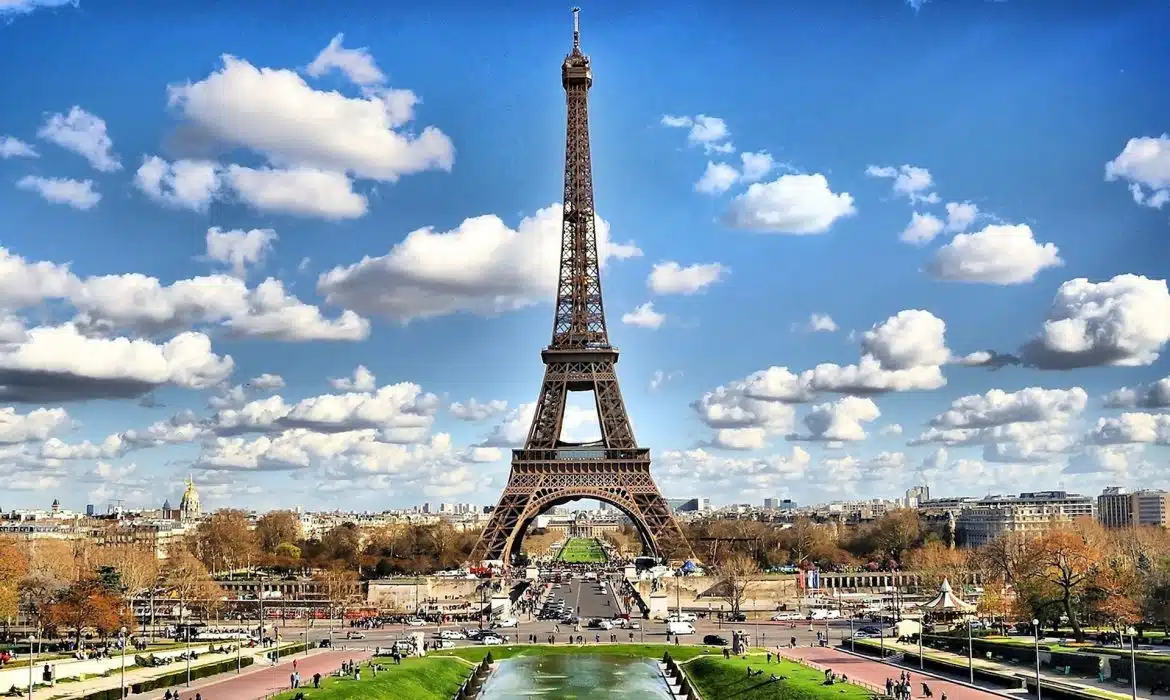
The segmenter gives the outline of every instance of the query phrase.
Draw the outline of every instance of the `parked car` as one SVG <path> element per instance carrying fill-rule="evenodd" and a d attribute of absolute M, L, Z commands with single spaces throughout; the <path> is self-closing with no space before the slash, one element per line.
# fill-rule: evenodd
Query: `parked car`
<path fill-rule="evenodd" d="M 727 620 L 734 622 L 745 622 L 747 618 L 744 613 L 736 613 L 728 615 Z"/>
<path fill-rule="evenodd" d="M 463 632 L 458 630 L 442 630 L 438 633 L 438 637 L 443 640 L 457 640 L 466 639 L 467 635 Z"/>
<path fill-rule="evenodd" d="M 350 631 L 346 633 L 345 639 L 350 640 L 360 640 L 365 639 L 366 635 L 364 633 L 357 631 Z"/>
<path fill-rule="evenodd" d="M 493 628 L 510 628 L 518 626 L 518 620 L 515 618 L 506 618 L 497 620 L 493 624 Z"/>
<path fill-rule="evenodd" d="M 405 624 L 413 627 L 422 626 L 426 624 L 424 620 L 417 618 L 410 618 L 406 620 Z"/>
<path fill-rule="evenodd" d="M 453 648 L 456 646 L 454 642 L 448 639 L 440 639 L 431 641 L 431 647 L 434 649 L 442 649 Z"/>
<path fill-rule="evenodd" d="M 503 644 L 503 639 L 497 636 L 483 636 L 479 641 L 480 644 L 487 645 L 499 645 Z"/>
<path fill-rule="evenodd" d="M 703 642 L 704 645 L 719 646 L 727 646 L 729 643 L 725 638 L 719 635 L 712 634 L 704 635 Z"/>
<path fill-rule="evenodd" d="M 801 617 L 799 613 L 795 611 L 781 611 L 774 614 L 771 618 L 772 621 L 797 621 L 801 619 Z"/>

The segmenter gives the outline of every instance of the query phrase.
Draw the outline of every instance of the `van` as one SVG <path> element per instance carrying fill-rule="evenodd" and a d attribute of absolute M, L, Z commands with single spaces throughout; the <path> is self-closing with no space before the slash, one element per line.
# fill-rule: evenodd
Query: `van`
<path fill-rule="evenodd" d="M 691 634 L 695 633 L 695 628 L 690 622 L 672 621 L 667 624 L 667 632 L 672 635 Z"/>

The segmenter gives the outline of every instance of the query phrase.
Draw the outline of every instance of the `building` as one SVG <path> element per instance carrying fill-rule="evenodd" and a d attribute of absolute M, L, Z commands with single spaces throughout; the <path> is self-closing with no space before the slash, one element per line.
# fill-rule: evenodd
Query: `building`
<path fill-rule="evenodd" d="M 1126 527 L 1130 525 L 1132 520 L 1131 503 L 1131 496 L 1124 487 L 1106 487 L 1098 497 L 1097 502 L 1098 521 L 1105 527 Z"/>
<path fill-rule="evenodd" d="M 929 486 L 924 485 L 909 488 L 905 493 L 904 505 L 908 508 L 917 508 L 919 504 L 930 500 Z"/>
<path fill-rule="evenodd" d="M 1121 487 L 1106 487 L 1097 500 L 1098 521 L 1105 527 L 1156 526 L 1166 527 L 1170 524 L 1170 494 L 1160 490 L 1142 490 L 1130 493 Z"/>
<path fill-rule="evenodd" d="M 1096 502 L 1091 497 L 1061 491 L 1023 492 L 1017 496 L 992 496 L 979 500 L 975 505 L 959 512 L 956 521 L 959 539 L 965 546 L 980 547 L 1007 533 L 1015 533 L 1030 537 L 1042 535 L 1058 523 L 1067 523 L 1079 517 L 1096 517 Z"/>
<path fill-rule="evenodd" d="M 179 506 L 179 520 L 183 523 L 193 523 L 199 520 L 202 516 L 202 510 L 199 496 L 192 480 L 188 478 L 187 484 Z"/>

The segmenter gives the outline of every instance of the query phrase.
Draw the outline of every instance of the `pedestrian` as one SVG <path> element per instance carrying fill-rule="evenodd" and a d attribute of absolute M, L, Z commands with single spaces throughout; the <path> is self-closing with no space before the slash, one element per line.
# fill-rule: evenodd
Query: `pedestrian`
<path fill-rule="evenodd" d="M 932 691 L 929 686 L 926 682 L 922 682 L 922 688 L 923 696 L 929 700 L 933 697 Z"/>
<path fill-rule="evenodd" d="M 313 676 L 313 684 L 314 688 L 320 688 L 321 674 L 316 672 Z"/>
<path fill-rule="evenodd" d="M 772 661 L 772 653 L 770 650 L 766 652 L 767 662 L 769 665 Z"/>
<path fill-rule="evenodd" d="M 195 698 L 195 700 L 202 700 L 202 698 L 201 693 L 197 692 Z"/>
<path fill-rule="evenodd" d="M 296 689 L 296 681 L 295 674 L 290 674 L 290 688 Z"/>

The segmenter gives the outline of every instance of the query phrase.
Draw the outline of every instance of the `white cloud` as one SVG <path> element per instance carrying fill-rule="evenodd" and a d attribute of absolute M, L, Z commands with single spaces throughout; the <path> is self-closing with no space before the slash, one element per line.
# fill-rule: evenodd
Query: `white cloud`
<path fill-rule="evenodd" d="M 848 442 L 864 440 L 868 437 L 862 424 L 873 422 L 881 416 L 881 412 L 872 399 L 853 396 L 845 396 L 833 402 L 820 404 L 813 407 L 803 420 L 809 431 L 809 435 L 791 435 L 790 439 L 818 441 L 831 441 Z"/>
<path fill-rule="evenodd" d="M 182 280 L 164 286 L 158 279 L 139 274 L 105 275 L 81 279 L 72 274 L 67 267 L 49 262 L 31 263 L 0 249 L 0 292 L 0 309 L 23 309 L 51 300 L 66 301 L 79 312 L 73 322 L 87 333 L 107 335 L 120 331 L 149 335 L 207 324 L 221 325 L 237 336 L 293 341 L 318 340 L 362 340 L 369 335 L 369 322 L 352 311 L 345 311 L 335 318 L 326 318 L 318 307 L 307 304 L 288 294 L 280 280 L 270 278 L 251 289 L 240 279 L 226 275 L 212 275 Z M 9 336 L 15 329 L 3 329 Z"/>
<path fill-rule="evenodd" d="M 206 236 L 206 255 L 211 260 L 228 265 L 236 277 L 244 278 L 250 266 L 261 264 L 271 249 L 273 242 L 277 241 L 277 235 L 272 229 L 232 230 L 227 231 L 214 227 L 208 230 Z"/>
<path fill-rule="evenodd" d="M 900 236 L 901 241 L 915 245 L 923 245 L 933 240 L 943 229 L 945 224 L 937 217 L 929 213 L 923 214 L 914 211 L 910 222 Z"/>
<path fill-rule="evenodd" d="M 1057 245 L 1050 243 L 1040 244 L 1034 239 L 1032 230 L 1025 224 L 1013 225 L 990 225 L 978 232 L 956 235 L 952 241 L 938 250 L 926 270 L 938 280 L 1006 285 L 1019 284 L 1033 281 L 1038 273 L 1045 269 L 1064 266 Z"/>
<path fill-rule="evenodd" d="M 536 402 L 522 404 L 507 413 L 479 446 L 484 447 L 519 447 L 525 442 L 535 416 Z M 590 442 L 601 439 L 600 424 L 595 408 L 585 408 L 569 403 L 565 405 L 561 439 L 570 442 Z"/>
<path fill-rule="evenodd" d="M 824 332 L 836 332 L 839 328 L 837 324 L 831 316 L 827 314 L 814 312 L 810 314 L 809 319 L 799 328 L 809 333 Z"/>
<path fill-rule="evenodd" d="M 790 405 L 777 401 L 755 398 L 748 393 L 748 388 L 743 382 L 721 386 L 708 392 L 690 405 L 702 422 L 714 431 L 710 444 L 723 449 L 742 450 L 760 449 L 775 437 L 791 433 L 795 422 L 795 409 Z"/>
<path fill-rule="evenodd" d="M 948 202 L 945 206 L 947 214 L 947 222 L 946 227 L 947 231 L 955 233 L 966 231 L 979 215 L 978 207 L 973 202 Z"/>
<path fill-rule="evenodd" d="M 649 386 L 650 391 L 658 391 L 666 384 L 682 376 L 682 371 L 674 371 L 668 372 L 661 370 L 655 370 L 652 374 Z"/>
<path fill-rule="evenodd" d="M 657 329 L 661 327 L 666 319 L 665 315 L 654 310 L 653 302 L 646 302 L 637 307 L 632 311 L 622 315 L 621 321 L 626 324 L 649 329 Z"/>
<path fill-rule="evenodd" d="M 696 294 L 722 279 L 728 271 L 726 267 L 718 263 L 694 264 L 683 267 L 675 260 L 654 264 L 646 283 L 654 294 L 669 295 L 673 294 L 688 295 Z"/>
<path fill-rule="evenodd" d="M 902 424 L 894 423 L 882 427 L 879 431 L 879 435 L 884 436 L 902 435 L 904 431 Z"/>
<path fill-rule="evenodd" d="M 454 417 L 460 420 L 471 422 L 481 422 L 506 412 L 508 407 L 507 402 L 502 400 L 491 400 L 483 403 L 473 398 L 466 402 L 454 402 L 449 406 L 449 410 Z"/>
<path fill-rule="evenodd" d="M 337 92 L 316 91 L 293 70 L 254 67 L 247 61 L 224 54 L 222 67 L 201 81 L 168 87 L 170 105 L 209 135 L 228 143 L 264 154 L 274 166 L 311 168 L 351 174 L 358 177 L 391 182 L 404 175 L 435 169 L 450 170 L 455 150 L 449 138 L 432 125 L 424 128 L 416 135 L 398 130 L 412 120 L 416 97 L 408 91 L 389 90 L 352 99 Z"/>
<path fill-rule="evenodd" d="M 1127 412 L 1117 417 L 1106 417 L 1100 418 L 1090 432 L 1089 437 L 1090 441 L 1099 445 L 1115 445 L 1135 443 L 1170 445 L 1170 414 L 1158 413 Z"/>
<path fill-rule="evenodd" d="M 663 116 L 661 122 L 665 126 L 675 128 L 688 128 L 688 143 L 694 146 L 702 146 L 707 153 L 729 153 L 734 152 L 734 146 L 729 142 L 730 133 L 724 120 L 720 118 L 700 114 L 694 117 L 684 116 Z"/>
<path fill-rule="evenodd" d="M 330 220 L 341 220 L 362 217 L 367 211 L 368 199 L 353 190 L 353 183 L 344 173 L 304 167 L 285 169 L 254 169 L 231 164 L 227 169 L 223 179 L 242 201 L 263 213 L 281 213 L 300 216 L 315 216 Z"/>
<path fill-rule="evenodd" d="M 0 445 L 42 441 L 49 439 L 56 433 L 70 427 L 73 423 L 64 409 L 58 408 L 38 408 L 26 414 L 20 414 L 12 407 L 0 408 Z"/>
<path fill-rule="evenodd" d="M 555 298 L 562 234 L 562 206 L 553 204 L 522 220 L 516 229 L 509 228 L 499 217 L 488 215 L 466 219 L 454 230 L 442 233 L 428 227 L 414 231 L 382 257 L 366 257 L 354 265 L 335 268 L 319 276 L 317 288 L 329 303 L 360 312 L 402 321 L 466 312 L 488 315 L 514 310 Z M 633 244 L 615 244 L 609 238 L 609 225 L 598 216 L 596 223 L 599 262 L 604 266 L 609 260 L 638 256 L 642 252 Z"/>
<path fill-rule="evenodd" d="M 703 174 L 695 186 L 696 191 L 708 194 L 722 194 L 739 180 L 739 172 L 733 167 L 724 163 L 715 163 L 709 161 Z"/>
<path fill-rule="evenodd" d="M 1124 387 L 1109 393 L 1104 401 L 1107 408 L 1170 408 L 1170 377 L 1165 377 L 1147 385 L 1140 385 L 1133 387 Z"/>
<path fill-rule="evenodd" d="M 1064 422 L 1081 414 L 1087 406 L 1088 396 L 1084 389 L 1077 387 L 1069 389 L 1045 389 L 1037 387 L 1031 387 L 1009 393 L 999 389 L 993 389 L 981 395 L 968 395 L 955 400 L 947 411 L 933 418 L 929 425 L 940 428 L 976 429 L 1021 422 Z"/>
<path fill-rule="evenodd" d="M 662 474 L 678 489 L 702 488 L 704 494 L 712 494 L 714 489 L 723 492 L 732 491 L 731 499 L 740 494 L 756 497 L 761 492 L 773 493 L 783 489 L 784 484 L 803 479 L 808 474 L 811 461 L 810 454 L 798 446 L 793 446 L 790 455 L 779 454 L 749 458 L 718 457 L 704 449 L 664 451 L 656 463 L 656 473 Z"/>
<path fill-rule="evenodd" d="M 67 6 L 77 7 L 79 4 L 79 0 L 0 0 L 0 17 L 26 14 L 40 8 L 53 8 Z"/>
<path fill-rule="evenodd" d="M 273 390 L 283 388 L 286 384 L 284 378 L 279 375 L 264 373 L 250 380 L 249 384 L 253 387 L 260 390 Z"/>
<path fill-rule="evenodd" d="M 102 172 L 114 172 L 122 167 L 117 155 L 112 152 L 113 144 L 108 134 L 105 121 L 77 106 L 73 106 L 67 115 L 56 113 L 49 115 L 37 133 L 38 137 L 84 157 L 94 168 Z"/>
<path fill-rule="evenodd" d="M 896 194 L 907 197 L 913 203 L 926 203 L 933 204 L 939 202 L 938 194 L 929 191 L 934 185 L 932 176 L 928 169 L 906 164 L 897 167 L 889 166 L 868 166 L 865 172 L 867 176 L 894 180 L 893 189 Z"/>
<path fill-rule="evenodd" d="M 34 158 L 39 157 L 39 153 L 29 144 L 11 136 L 0 137 L 0 159 L 6 159 L 16 157 L 25 157 Z"/>
<path fill-rule="evenodd" d="M 204 212 L 220 188 L 220 169 L 215 163 L 203 160 L 180 160 L 170 163 L 156 156 L 151 155 L 143 157 L 143 162 L 135 174 L 135 186 L 157 203 L 200 212 Z"/>
<path fill-rule="evenodd" d="M 724 193 L 735 184 L 756 182 L 773 170 L 777 165 L 771 155 L 766 152 L 745 152 L 740 154 L 742 166 L 738 169 L 726 163 L 717 163 L 709 161 L 703 175 L 695 186 L 695 190 L 702 193 L 716 195 Z"/>
<path fill-rule="evenodd" d="M 1025 364 L 1044 369 L 1070 369 L 1103 365 L 1124 366 L 1142 366 L 1152 364 L 1170 338 L 1170 292 L 1165 281 L 1125 273 L 1099 284 L 1082 278 L 1066 281 L 1058 289 L 1041 332 L 1020 351 Z"/>
<path fill-rule="evenodd" d="M 786 174 L 769 183 L 754 183 L 745 192 L 732 199 L 724 219 L 729 227 L 764 232 L 802 235 L 825 233 L 838 219 L 856 214 L 851 194 L 832 192 L 826 178 L 820 174 L 804 175 Z"/>
<path fill-rule="evenodd" d="M 322 77 L 334 68 L 344 74 L 348 80 L 357 85 L 364 86 L 378 85 L 386 81 L 386 76 L 379 68 L 367 48 L 346 49 L 341 45 L 345 35 L 338 33 L 306 68 L 306 73 L 313 77 Z"/>
<path fill-rule="evenodd" d="M 94 190 L 92 180 L 81 181 L 65 178 L 47 178 L 29 175 L 18 180 L 16 184 L 18 188 L 39 193 L 45 200 L 57 204 L 64 204 L 83 211 L 91 209 L 99 203 L 103 196 Z"/>
<path fill-rule="evenodd" d="M 102 397 L 122 398 L 140 396 L 166 383 L 192 389 L 208 388 L 228 378 L 234 365 L 231 357 L 214 355 L 209 337 L 200 333 L 185 332 L 160 345 L 143 339 L 85 337 L 72 323 L 54 327 L 39 327 L 28 330 L 22 343 L 0 346 L 0 398 L 21 402 L 60 401 Z"/>
<path fill-rule="evenodd" d="M 376 388 L 377 384 L 375 375 L 367 368 L 363 365 L 358 365 L 354 371 L 352 377 L 332 378 L 328 381 L 332 387 L 339 390 L 347 391 L 368 392 L 372 391 Z"/>
<path fill-rule="evenodd" d="M 1135 202 L 1149 207 L 1160 208 L 1170 199 L 1170 135 L 1164 134 L 1159 137 L 1130 138 L 1120 155 L 1105 165 L 1105 177 L 1107 181 L 1124 180 L 1128 183 Z"/>

